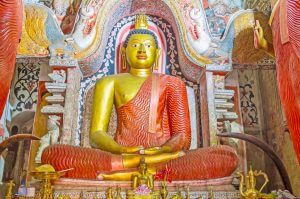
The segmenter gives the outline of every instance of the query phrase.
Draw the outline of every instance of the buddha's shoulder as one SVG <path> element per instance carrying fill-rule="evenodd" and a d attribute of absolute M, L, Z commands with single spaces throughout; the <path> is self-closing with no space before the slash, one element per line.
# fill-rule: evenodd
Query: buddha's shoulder
<path fill-rule="evenodd" d="M 121 73 L 123 74 L 118 74 L 106 76 L 98 80 L 96 84 L 101 84 L 112 83 L 117 82 L 123 79 L 128 78 L 129 74 L 128 76 L 128 73 Z"/>

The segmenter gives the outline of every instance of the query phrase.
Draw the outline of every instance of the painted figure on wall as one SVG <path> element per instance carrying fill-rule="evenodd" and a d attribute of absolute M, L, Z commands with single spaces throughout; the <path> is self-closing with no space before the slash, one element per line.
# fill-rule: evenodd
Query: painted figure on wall
<path fill-rule="evenodd" d="M 274 47 L 265 40 L 263 31 L 258 21 L 256 23 L 254 34 L 254 45 L 258 48 L 265 50 L 269 54 L 276 57 L 277 69 L 277 76 L 279 91 L 279 93 L 285 114 L 293 143 L 299 163 L 300 163 L 300 88 L 300 15 L 300 1 L 286 0 L 278 0 L 274 7 L 271 15 L 270 22 L 273 32 L 273 43 Z"/>
<path fill-rule="evenodd" d="M 160 52 L 155 34 L 148 29 L 147 15 L 137 16 L 135 29 L 129 33 L 122 51 L 122 67 L 130 67 L 129 73 L 118 74 L 100 79 L 97 83 L 95 88 L 93 110 L 90 134 L 90 142 L 93 147 L 101 150 L 61 145 L 52 145 L 45 149 L 42 156 L 42 163 L 47 163 L 52 165 L 58 170 L 69 168 L 75 168 L 67 173 L 67 177 L 96 179 L 97 172 L 100 172 L 99 178 L 107 180 L 129 180 L 133 172 L 126 171 L 130 168 L 135 168 L 139 165 L 141 158 L 145 158 L 146 163 L 160 167 L 166 164 L 174 170 L 174 179 L 180 180 L 203 179 L 218 178 L 228 176 L 235 170 L 238 160 L 235 151 L 227 146 L 218 146 L 188 151 L 191 139 L 191 133 L 186 88 L 184 83 L 176 77 L 160 74 L 153 74 L 152 70 L 158 63 Z M 114 138 L 106 134 L 113 105 L 117 108 L 117 130 Z M 83 169 L 80 165 L 85 165 Z"/>
<path fill-rule="evenodd" d="M 71 33 L 74 27 L 75 21 L 76 23 L 76 19 L 81 3 L 82 0 L 74 0 L 70 5 L 66 11 L 66 13 L 62 20 L 61 25 L 60 24 L 62 32 L 66 35 Z"/>
<path fill-rule="evenodd" d="M 208 58 L 212 63 L 207 64 L 208 66 L 219 67 L 221 66 L 230 67 L 232 63 L 231 56 L 231 52 L 232 48 L 231 43 L 233 43 L 232 39 L 233 37 L 232 32 L 232 23 L 234 18 L 233 14 L 237 12 L 241 7 L 237 5 L 241 3 L 238 1 L 209 1 L 205 0 L 201 1 L 199 5 L 187 0 L 185 3 L 181 3 L 181 8 L 184 12 L 184 18 L 187 30 L 187 38 L 191 46 L 197 53 L 197 54 Z"/>

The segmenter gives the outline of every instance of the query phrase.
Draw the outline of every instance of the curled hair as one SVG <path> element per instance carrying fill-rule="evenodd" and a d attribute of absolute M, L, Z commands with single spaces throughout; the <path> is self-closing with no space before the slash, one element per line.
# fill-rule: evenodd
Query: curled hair
<path fill-rule="evenodd" d="M 128 42 L 131 36 L 135 34 L 146 34 L 150 35 L 154 38 L 156 46 L 157 49 L 158 47 L 158 41 L 156 35 L 151 31 L 147 29 L 133 29 L 135 30 L 131 30 L 128 35 L 124 43 L 124 47 L 126 48 L 128 44 Z"/>

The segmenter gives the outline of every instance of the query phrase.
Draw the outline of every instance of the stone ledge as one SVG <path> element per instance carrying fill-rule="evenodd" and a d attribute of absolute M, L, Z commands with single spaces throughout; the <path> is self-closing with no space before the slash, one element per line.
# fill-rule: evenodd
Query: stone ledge
<path fill-rule="evenodd" d="M 122 188 L 128 189 L 132 186 L 130 181 L 108 181 L 90 180 L 78 179 L 62 178 L 54 183 L 54 190 L 63 190 L 94 191 L 96 190 L 101 191 L 105 190 L 109 187 L 114 187 L 118 186 Z M 181 181 L 174 181 L 168 184 L 168 188 L 170 191 L 178 189 L 177 187 L 189 186 L 191 191 L 202 191 L 200 190 L 206 191 L 212 188 L 217 191 L 217 190 L 228 191 L 235 191 L 234 187 L 231 183 L 234 177 L 227 177 L 225 178 L 213 179 L 207 180 L 203 180 Z M 160 182 L 156 180 L 155 184 L 155 188 L 160 188 Z"/>
<path fill-rule="evenodd" d="M 196 199 L 200 198 L 207 199 L 211 198 L 216 199 L 240 199 L 241 197 L 239 191 L 213 191 L 212 193 L 209 191 L 194 191 L 190 192 L 190 199 Z M 68 191 L 64 192 L 60 191 L 55 191 L 54 194 L 54 199 L 56 199 L 60 194 L 63 195 L 67 195 L 72 199 L 79 199 L 81 194 L 82 194 L 83 198 L 86 199 L 93 199 L 97 198 L 101 199 L 106 198 L 105 191 L 100 192 L 98 191 L 93 191 L 95 192 L 89 191 L 78 192 L 74 191 Z M 126 197 L 126 192 L 122 191 L 121 194 L 122 198 L 125 199 Z M 168 195 L 168 198 L 171 198 L 172 195 L 176 193 L 171 191 Z M 182 193 L 183 198 L 186 198 L 185 192 L 183 190 Z M 213 197 L 210 196 L 213 195 Z"/>

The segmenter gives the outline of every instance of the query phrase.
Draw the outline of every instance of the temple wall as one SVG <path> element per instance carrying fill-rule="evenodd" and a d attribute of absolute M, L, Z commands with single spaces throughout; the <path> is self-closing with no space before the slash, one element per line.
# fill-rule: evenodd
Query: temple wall
<path fill-rule="evenodd" d="M 262 123 L 261 118 L 262 112 L 260 104 L 261 99 L 257 76 L 258 70 L 238 70 L 239 85 L 240 91 L 240 98 L 242 115 L 244 128 L 245 133 L 251 135 L 258 137 L 258 138 L 263 139 L 262 130 Z M 252 164 L 253 169 L 261 170 L 265 171 L 265 164 L 264 166 L 265 160 L 264 153 L 258 148 L 246 142 L 247 160 L 248 169 Z M 262 185 L 262 180 L 257 181 Z"/>
<path fill-rule="evenodd" d="M 299 177 L 300 173 L 300 168 L 298 164 L 288 131 L 279 98 L 278 91 L 275 68 L 264 68 L 261 66 L 262 69 L 257 68 L 239 69 L 238 71 L 239 75 L 241 108 L 243 115 L 243 121 L 245 129 L 245 133 L 258 137 L 270 145 L 283 161 L 288 173 L 295 195 L 300 196 L 300 181 Z M 267 171 L 270 181 L 266 191 L 271 191 L 275 189 L 283 189 L 282 181 L 278 172 L 274 164 L 270 158 L 255 146 L 250 144 L 246 144 L 247 148 L 247 158 L 248 166 L 252 165 L 255 169 Z M 259 184 L 263 183 L 263 179 L 259 179 Z"/>
<path fill-rule="evenodd" d="M 38 97 L 38 85 L 40 77 L 40 69 L 46 67 L 47 63 L 42 59 L 31 58 L 23 59 L 21 58 L 16 60 L 14 75 L 13 80 L 11 84 L 10 96 L 8 101 L 10 109 L 10 117 L 9 121 L 6 121 L 6 125 L 11 136 L 17 134 L 32 134 L 33 120 L 36 109 Z M 13 179 L 16 185 L 16 187 L 20 186 L 22 180 L 26 174 L 25 172 L 27 168 L 27 160 L 29 152 L 30 141 L 22 141 L 24 142 L 19 142 L 10 147 L 9 152 L 5 156 L 5 163 L 3 166 L 4 171 L 3 176 L 3 182 L 7 182 L 8 180 Z M 5 198 L 1 194 L 6 192 L 1 190 L 0 198 Z M 4 190 L 4 186 L 0 185 L 0 189 Z"/>
<path fill-rule="evenodd" d="M 80 19 L 75 26 L 72 35 L 73 41 L 66 42 L 61 30 L 67 28 L 62 20 L 54 17 L 63 16 L 56 12 L 59 7 L 60 0 L 53 0 L 53 5 L 46 0 L 43 7 L 39 0 L 23 0 L 28 3 L 35 3 L 40 6 L 27 6 L 26 11 L 27 22 L 23 29 L 23 39 L 20 44 L 19 55 L 28 56 L 47 56 L 54 57 L 49 48 L 66 52 L 70 49 L 74 50 L 74 56 L 79 62 L 79 67 L 66 69 L 68 88 L 64 94 L 65 99 L 64 104 L 67 111 L 63 113 L 61 129 L 62 143 L 89 147 L 88 133 L 90 128 L 91 110 L 93 99 L 93 87 L 97 81 L 104 76 L 118 73 L 115 48 L 120 42 L 115 39 L 115 34 L 120 32 L 123 25 L 130 26 L 135 14 L 146 10 L 152 20 L 151 24 L 156 24 L 165 35 L 162 39 L 169 41 L 165 44 L 172 50 L 166 50 L 168 57 L 166 66 L 161 68 L 161 72 L 177 76 L 185 82 L 190 92 L 190 101 L 195 111 L 191 111 L 194 137 L 201 139 L 193 139 L 193 148 L 212 145 L 219 142 L 219 138 L 215 135 L 217 131 L 217 117 L 215 113 L 215 107 L 214 90 L 216 86 L 213 78 L 221 73 L 224 79 L 223 89 L 233 89 L 237 94 L 233 98 L 234 108 L 239 118 L 232 122 L 237 126 L 231 125 L 232 131 L 253 135 L 267 142 L 282 159 L 286 167 L 296 195 L 300 196 L 300 178 L 300 168 L 297 162 L 280 103 L 276 81 L 276 73 L 274 62 L 268 63 L 268 67 L 255 63 L 265 57 L 264 53 L 254 48 L 253 43 L 253 26 L 255 18 L 261 20 L 268 41 L 272 41 L 271 31 L 267 24 L 270 7 L 268 0 L 257 1 L 243 0 L 223 1 L 223 4 L 216 0 L 178 1 L 169 0 L 158 1 L 126 0 L 122 1 L 112 0 L 100 0 L 96 6 L 83 0 L 82 8 L 94 10 L 93 16 L 94 24 L 79 12 Z M 43 60 L 27 58 L 18 61 L 11 90 L 10 101 L 13 107 L 12 114 L 13 119 L 11 126 L 15 125 L 19 129 L 15 133 L 23 132 L 32 133 L 41 137 L 47 133 L 46 125 L 47 117 L 41 113 L 42 106 L 46 106 L 44 82 L 50 82 L 48 75 L 52 70 L 49 66 L 49 60 Z M 273 163 L 261 150 L 250 144 L 246 144 L 246 154 L 244 142 L 238 141 L 238 151 L 243 171 L 252 164 L 254 169 L 265 171 L 271 179 L 266 191 L 283 188 L 282 181 Z M 16 182 L 24 177 L 20 170 L 33 169 L 33 166 L 28 168 L 27 162 L 22 166 L 23 159 L 29 159 L 32 163 L 39 144 L 35 142 L 31 153 L 32 157 L 28 158 L 29 143 L 21 143 L 15 146 L 6 164 L 8 175 L 12 176 Z M 206 30 L 198 34 L 206 33 L 214 41 L 204 53 L 199 51 L 198 47 L 205 43 L 194 35 L 195 28 Z M 191 11 L 194 7 L 204 14 L 204 18 L 198 21 L 190 18 Z M 109 128 L 109 132 L 116 132 L 116 115 L 114 111 Z M 263 13 L 257 13 L 247 10 L 235 19 L 231 18 L 243 9 L 256 9 Z M 242 64 L 232 72 L 232 63 L 238 62 Z M 30 30 L 38 27 L 37 34 L 30 35 Z M 210 57 L 212 64 L 206 64 L 204 57 Z M 263 179 L 259 179 L 258 184 L 263 185 Z M 200 21 L 204 23 L 205 27 L 199 26 Z M 36 120 L 33 128 L 33 116 Z M 74 6 L 77 13 L 79 7 Z M 206 65 L 206 71 L 201 67 Z M 35 112 L 35 116 L 29 114 Z M 253 63 L 248 65 L 243 63 Z M 77 0 L 73 2 L 82 2 Z"/>
<path fill-rule="evenodd" d="M 291 141 L 290 135 L 289 135 L 285 119 L 282 111 L 282 107 L 280 103 L 280 99 L 278 94 L 278 90 L 276 78 L 276 70 L 261 70 L 258 75 L 260 83 L 261 96 L 262 100 L 261 102 L 262 104 L 264 115 L 264 127 L 263 132 L 266 141 L 281 158 L 283 161 L 289 175 L 290 180 L 294 191 L 296 196 L 300 196 L 300 177 L 300 166 L 297 161 L 296 157 Z M 274 175 L 276 169 L 272 163 L 267 158 L 265 164 L 268 174 L 274 178 L 272 185 L 270 183 L 270 189 L 277 189 L 281 187 L 281 181 L 278 175 Z"/>

